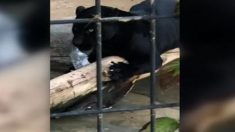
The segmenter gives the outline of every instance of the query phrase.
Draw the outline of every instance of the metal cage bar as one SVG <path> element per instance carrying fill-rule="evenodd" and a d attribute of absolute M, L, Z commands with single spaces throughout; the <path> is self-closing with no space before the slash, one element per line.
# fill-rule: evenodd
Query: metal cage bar
<path fill-rule="evenodd" d="M 55 118 L 69 116 L 77 116 L 91 114 L 106 113 L 123 112 L 139 111 L 144 110 L 148 110 L 152 108 L 153 109 L 165 108 L 172 107 L 176 107 L 180 105 L 177 103 L 164 103 L 166 104 L 151 105 L 135 107 L 130 108 L 114 109 L 104 109 L 100 111 L 98 110 L 82 111 L 67 112 L 59 113 L 55 113 L 51 114 L 51 118 Z"/>
<path fill-rule="evenodd" d="M 98 102 L 97 103 L 97 110 L 85 111 L 77 111 L 69 112 L 57 113 L 53 113 L 51 114 L 51 118 L 63 117 L 72 116 L 77 116 L 89 114 L 96 114 L 97 116 L 97 131 L 99 132 L 103 132 L 103 113 L 124 112 L 133 111 L 146 110 L 150 110 L 151 126 L 151 132 L 155 132 L 155 120 L 156 114 L 154 109 L 172 107 L 180 106 L 179 105 L 178 103 L 156 104 L 155 103 L 155 98 L 156 78 L 155 74 L 156 60 L 155 53 L 157 49 L 156 44 L 156 20 L 159 19 L 163 19 L 177 17 L 175 16 L 157 16 L 156 17 L 154 4 L 156 3 L 155 0 L 148 0 L 151 7 L 151 14 L 147 15 L 140 16 L 116 17 L 110 17 L 102 18 L 101 13 L 102 15 L 101 6 L 101 0 L 95 0 L 96 12 L 97 15 L 93 18 L 76 19 L 70 20 L 53 20 L 49 23 L 52 24 L 61 24 L 84 23 L 92 23 L 90 22 L 96 23 L 96 35 L 97 43 L 96 48 L 97 66 L 96 64 L 97 72 L 97 89 L 98 93 L 97 98 Z M 114 109 L 103 109 L 103 104 L 102 81 L 102 67 L 101 63 L 102 55 L 102 22 L 119 21 L 133 21 L 144 20 L 142 19 L 151 21 L 150 22 L 150 29 L 149 29 L 151 37 L 151 55 L 150 62 L 151 60 L 150 79 L 150 105 L 130 108 Z"/>
<path fill-rule="evenodd" d="M 107 17 L 96 19 L 98 18 L 89 18 L 75 19 L 59 20 L 53 20 L 49 23 L 52 24 L 63 24 L 80 23 L 89 23 L 94 22 L 94 23 L 98 21 L 105 22 L 123 21 L 127 22 L 128 21 L 136 21 L 141 20 L 158 19 L 165 19 L 169 18 L 178 17 L 174 15 L 172 16 L 152 16 L 144 15 L 142 16 L 132 16 L 116 17 Z"/>
<path fill-rule="evenodd" d="M 96 18 L 98 18 L 96 22 L 96 40 L 97 38 L 96 52 L 97 64 L 96 62 L 97 70 L 97 89 L 98 93 L 97 98 L 98 102 L 97 105 L 98 110 L 101 111 L 103 106 L 103 100 L 102 83 L 102 67 L 101 63 L 102 55 L 102 24 L 99 18 L 101 18 L 101 2 L 100 0 L 96 0 L 95 2 L 96 8 L 96 12 L 97 14 Z M 103 115 L 102 113 L 98 113 L 97 118 L 97 131 L 99 132 L 103 132 Z"/>
<path fill-rule="evenodd" d="M 151 19 L 150 22 L 150 27 L 151 43 L 151 65 L 150 86 L 150 105 L 153 106 L 155 103 L 155 96 L 156 80 L 155 72 L 156 62 L 156 55 L 155 57 L 156 49 L 156 21 L 155 19 Z M 152 108 L 150 110 L 150 120 L 151 118 L 150 127 L 151 128 L 150 130 L 151 132 L 155 132 L 155 127 L 156 113 L 154 109 Z M 150 16 L 156 16 L 155 11 L 155 6 L 154 8 L 155 0 L 149 0 L 149 1 L 151 8 L 151 12 Z"/>

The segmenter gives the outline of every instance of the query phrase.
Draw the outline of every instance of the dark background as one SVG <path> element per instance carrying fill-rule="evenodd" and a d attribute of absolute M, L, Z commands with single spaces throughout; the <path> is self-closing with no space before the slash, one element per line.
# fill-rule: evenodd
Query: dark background
<path fill-rule="evenodd" d="M 181 6 L 180 33 L 182 45 L 181 50 L 181 68 L 180 66 L 181 75 L 180 79 L 181 89 L 180 95 L 181 99 L 181 115 L 188 110 L 194 106 L 207 101 L 216 100 L 221 100 L 235 95 L 235 50 L 234 46 L 235 42 L 235 10 L 235 2 L 232 0 L 226 0 L 222 1 L 216 0 L 181 0 Z"/>

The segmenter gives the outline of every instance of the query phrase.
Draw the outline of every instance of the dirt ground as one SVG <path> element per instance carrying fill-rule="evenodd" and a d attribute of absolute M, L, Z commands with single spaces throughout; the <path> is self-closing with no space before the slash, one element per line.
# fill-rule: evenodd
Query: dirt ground
<path fill-rule="evenodd" d="M 76 14 L 74 13 L 77 6 L 82 6 L 89 7 L 95 5 L 95 0 L 51 0 L 51 9 L 50 13 L 51 17 L 51 20 L 63 19 L 64 18 L 72 17 Z M 102 0 L 101 3 L 102 5 L 114 7 L 124 10 L 128 11 L 132 5 L 134 5 L 144 0 Z"/>

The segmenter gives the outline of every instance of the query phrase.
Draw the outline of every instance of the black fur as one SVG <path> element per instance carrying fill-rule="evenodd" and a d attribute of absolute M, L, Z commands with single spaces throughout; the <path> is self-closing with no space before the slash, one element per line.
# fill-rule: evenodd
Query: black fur
<path fill-rule="evenodd" d="M 102 24 L 102 57 L 113 56 L 119 56 L 125 58 L 130 64 L 117 63 L 119 64 L 114 64 L 110 67 L 110 71 L 113 80 L 123 79 L 130 76 L 134 74 L 139 74 L 151 71 L 150 70 L 151 65 L 150 58 L 151 54 L 150 31 L 149 33 L 150 26 L 149 22 L 144 20 L 139 21 L 119 22 L 106 22 Z M 82 24 L 80 23 L 75 23 L 72 30 L 74 35 L 73 44 L 77 47 L 82 51 L 93 49 L 93 50 L 89 56 L 89 61 L 92 62 L 96 61 L 96 52 L 95 48 L 96 42 L 96 27 L 95 23 Z M 102 17 L 107 17 L 134 16 L 134 14 L 127 12 L 114 8 L 102 6 Z M 82 7 L 78 7 L 76 11 L 76 18 L 91 18 L 95 16 L 96 12 L 96 7 L 91 7 L 86 9 Z M 177 47 L 177 45 L 165 45 L 157 44 L 157 51 L 155 55 L 156 57 L 156 68 L 159 68 L 161 66 L 162 62 L 160 55 L 167 50 Z"/>

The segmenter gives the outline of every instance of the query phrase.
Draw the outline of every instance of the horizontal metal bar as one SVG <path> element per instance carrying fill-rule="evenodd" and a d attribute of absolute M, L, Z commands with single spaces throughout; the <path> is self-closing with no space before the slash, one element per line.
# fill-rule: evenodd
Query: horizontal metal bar
<path fill-rule="evenodd" d="M 65 117 L 68 116 L 77 116 L 89 114 L 93 114 L 106 113 L 121 112 L 136 111 L 144 110 L 155 109 L 164 108 L 171 107 L 175 107 L 179 106 L 179 103 L 167 103 L 165 104 L 158 104 L 151 106 L 147 105 L 149 106 L 143 106 L 130 108 L 114 109 L 104 109 L 100 111 L 96 110 L 86 111 L 81 111 L 69 112 L 57 113 L 53 113 L 51 114 L 51 118 Z"/>
<path fill-rule="evenodd" d="M 118 17 L 112 17 L 96 18 L 98 17 L 90 18 L 75 19 L 61 20 L 51 20 L 50 24 L 63 24 L 80 23 L 89 23 L 93 22 L 94 23 L 98 21 L 105 22 L 119 21 L 122 22 L 134 21 L 141 20 L 147 20 L 152 18 L 153 19 L 163 19 L 174 18 L 178 16 L 165 16 L 151 17 L 147 15 L 145 16 L 134 16 Z"/>

